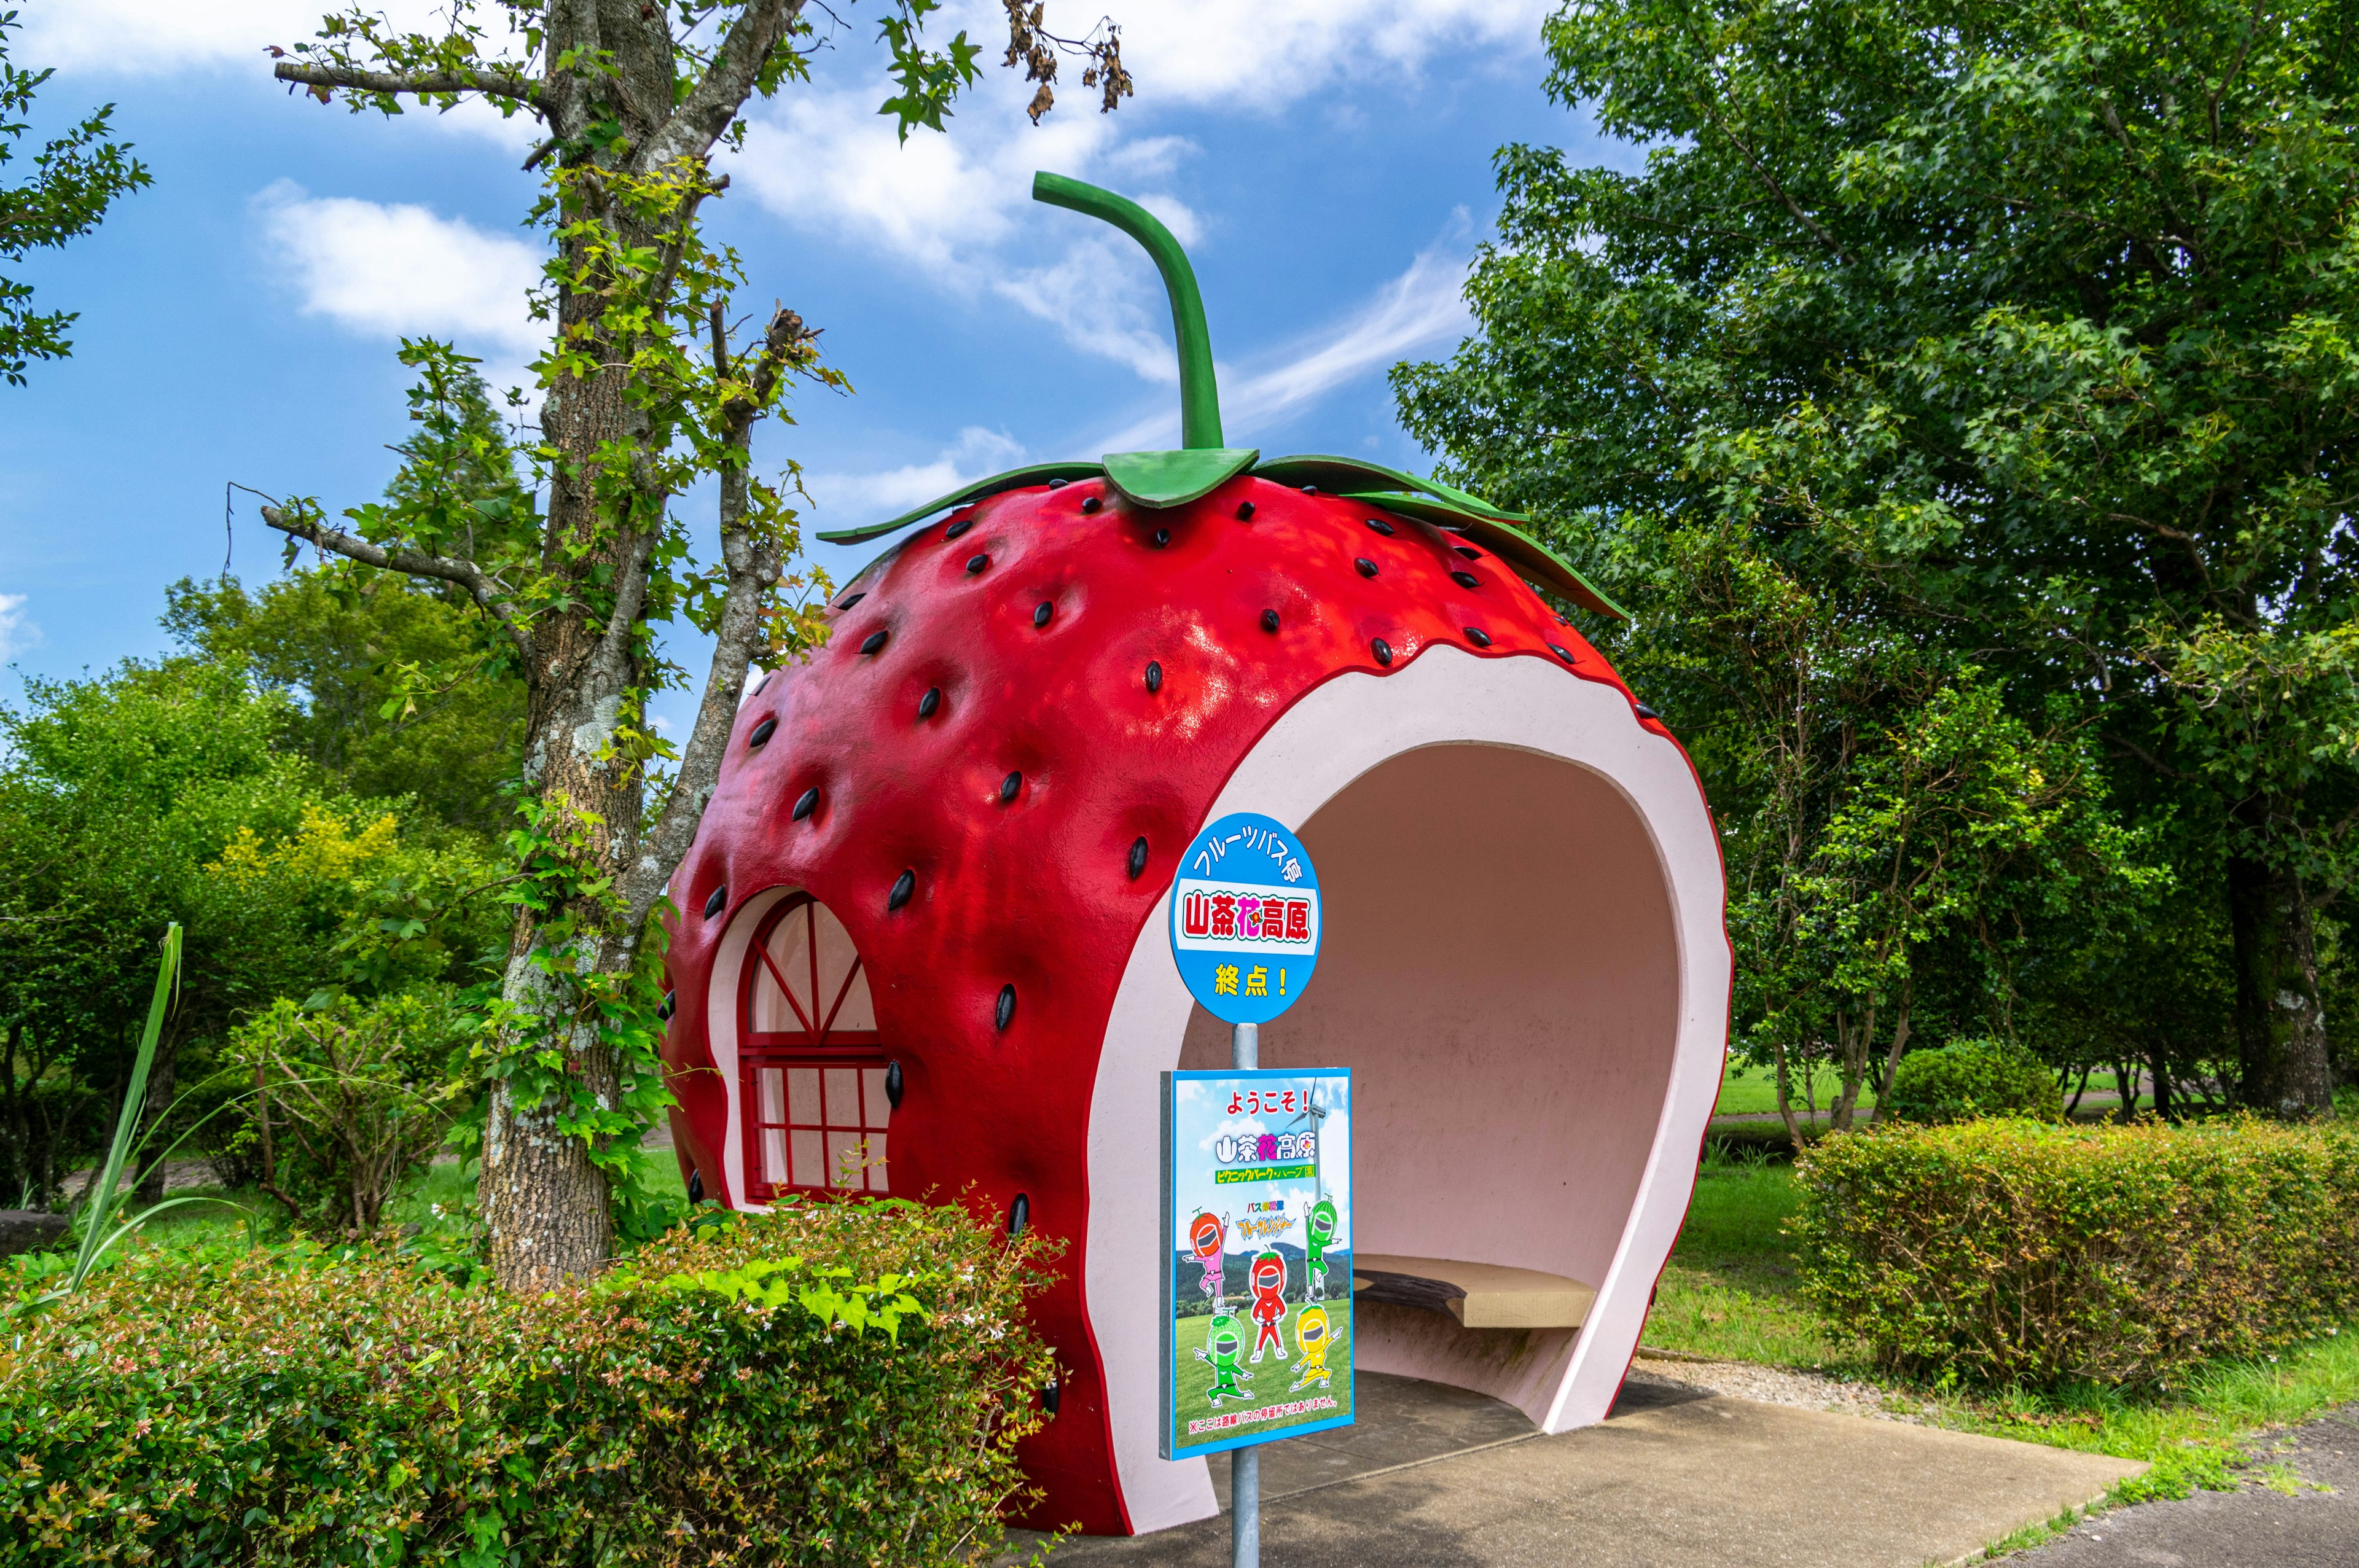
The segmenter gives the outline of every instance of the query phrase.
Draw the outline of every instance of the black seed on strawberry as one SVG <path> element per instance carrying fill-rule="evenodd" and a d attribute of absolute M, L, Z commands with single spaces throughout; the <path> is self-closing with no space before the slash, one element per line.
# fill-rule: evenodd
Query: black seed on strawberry
<path fill-rule="evenodd" d="M 1364 557 L 1355 559 L 1354 564 L 1355 568 L 1364 579 L 1372 579 L 1377 575 L 1378 569 L 1375 562 Z"/>
<path fill-rule="evenodd" d="M 1316 496 L 1318 492 L 1316 485 L 1306 485 L 1301 488 L 1301 493 L 1307 496 Z"/>
<path fill-rule="evenodd" d="M 979 553 L 967 560 L 964 569 L 968 575 L 977 574 L 986 568 L 990 563 L 990 556 Z"/>
<path fill-rule="evenodd" d="M 1170 538 L 1170 531 L 1167 528 L 1158 528 L 1151 536 L 1152 546 L 1159 549 L 1167 546 Z"/>
<path fill-rule="evenodd" d="M 1142 836 L 1135 839 L 1128 852 L 1127 868 L 1129 878 L 1135 881 L 1143 873 L 1148 860 L 1148 841 Z"/>
<path fill-rule="evenodd" d="M 930 687 L 923 694 L 918 706 L 918 714 L 920 719 L 930 719 L 939 708 L 941 699 L 940 687 Z"/>
<path fill-rule="evenodd" d="M 772 671 L 765 673 L 759 682 L 757 682 L 750 695 L 758 697 L 770 682 L 776 672 Z"/>
<path fill-rule="evenodd" d="M 1009 1025 L 1015 1014 L 1016 1000 L 1016 988 L 1011 983 L 1004 986 L 997 1000 L 995 1015 L 995 1028 L 1004 1032 Z"/>
<path fill-rule="evenodd" d="M 888 894 L 887 905 L 888 913 L 897 911 L 908 902 L 914 892 L 915 879 L 914 870 L 905 870 L 895 881 Z"/>
<path fill-rule="evenodd" d="M 861 644 L 859 651 L 863 655 L 873 655 L 882 649 L 887 639 L 887 633 L 882 629 L 870 634 Z"/>
<path fill-rule="evenodd" d="M 819 802 L 820 791 L 814 786 L 806 790 L 798 799 L 792 810 L 790 819 L 794 821 L 802 821 L 811 815 Z"/>
<path fill-rule="evenodd" d="M 897 1060 L 889 1062 L 886 1072 L 885 1091 L 890 1107 L 896 1109 L 899 1108 L 905 1091 L 903 1070 Z"/>
<path fill-rule="evenodd" d="M 776 729 L 777 722 L 775 718 L 768 718 L 757 724 L 749 735 L 748 741 L 749 748 L 758 749 L 770 739 Z"/>
<path fill-rule="evenodd" d="M 1028 1222 L 1029 1205 L 1028 1195 L 1018 1193 L 1011 1204 L 1007 1224 L 1008 1234 L 1012 1237 L 1020 1235 Z"/>
<path fill-rule="evenodd" d="M 1254 502 L 1246 501 L 1238 505 L 1235 514 L 1239 520 L 1250 521 L 1254 514 L 1256 509 Z"/>
<path fill-rule="evenodd" d="M 1036 628 L 1046 627 L 1053 614 L 1053 601 L 1043 601 L 1037 606 L 1033 615 L 1033 622 Z"/>
<path fill-rule="evenodd" d="M 709 919 L 720 912 L 726 903 L 726 885 L 714 888 L 703 907 L 703 917 Z"/>
<path fill-rule="evenodd" d="M 944 542 L 954 541 L 974 526 L 976 519 L 971 516 L 953 523 L 945 530 Z"/>
<path fill-rule="evenodd" d="M 1081 504 L 1081 511 L 1086 514 L 1093 514 L 1101 509 L 1103 504 L 1102 497 L 1093 495 L 1084 498 Z"/>
<path fill-rule="evenodd" d="M 1467 559 L 1473 560 L 1482 558 L 1482 552 L 1470 546 L 1460 546 L 1454 547 L 1456 553 Z"/>
<path fill-rule="evenodd" d="M 1393 651 L 1390 645 L 1384 638 L 1372 639 L 1371 646 L 1372 652 L 1380 665 L 1389 666 L 1393 659 Z"/>
<path fill-rule="evenodd" d="M 1387 536 L 1394 536 L 1397 531 L 1391 524 L 1380 518 L 1371 517 L 1364 520 L 1366 526 L 1381 535 Z"/>
<path fill-rule="evenodd" d="M 1641 719 L 1660 721 L 1660 717 L 1658 712 L 1644 703 L 1636 703 L 1634 709 Z"/>
<path fill-rule="evenodd" d="M 1274 609 L 1266 609 L 1260 615 L 1261 625 L 1266 633 L 1276 633 L 1279 626 L 1279 615 Z"/>
<path fill-rule="evenodd" d="M 1150 661 L 1146 669 L 1145 679 L 1146 685 L 1150 694 L 1158 693 L 1163 681 L 1163 672 L 1158 661 Z"/>
<path fill-rule="evenodd" d="M 1569 664 L 1576 663 L 1575 658 L 1571 652 L 1561 646 L 1554 644 L 1549 644 L 1550 650 Z"/>
<path fill-rule="evenodd" d="M 1451 573 L 1451 580 L 1462 588 L 1474 589 L 1481 586 L 1480 579 L 1473 574 L 1461 570 Z"/>
<path fill-rule="evenodd" d="M 1044 1384 L 1040 1391 L 1040 1403 L 1043 1412 L 1053 1417 L 1058 1413 L 1060 1402 L 1060 1386 L 1057 1380 L 1052 1379 Z"/>
<path fill-rule="evenodd" d="M 864 590 L 851 594 L 838 603 L 835 607 L 840 611 L 848 610 L 855 606 L 867 596 Z"/>
<path fill-rule="evenodd" d="M 1462 629 L 1467 639 L 1479 648 L 1489 648 L 1493 643 L 1493 639 L 1482 629 L 1474 627 L 1467 627 Z"/>
<path fill-rule="evenodd" d="M 673 1016 L 676 1010 L 676 992 L 668 989 L 658 1010 L 657 1016 L 659 1022 L 667 1022 Z"/>
<path fill-rule="evenodd" d="M 1003 780 L 999 788 L 999 797 L 1003 805 L 1013 801 L 1020 789 L 1022 783 L 1022 774 L 1019 771 L 1009 773 Z"/>
<path fill-rule="evenodd" d="M 1070 482 L 1066 478 L 1051 478 L 1048 482 L 1048 488 L 1054 490 L 1063 488 Z"/>

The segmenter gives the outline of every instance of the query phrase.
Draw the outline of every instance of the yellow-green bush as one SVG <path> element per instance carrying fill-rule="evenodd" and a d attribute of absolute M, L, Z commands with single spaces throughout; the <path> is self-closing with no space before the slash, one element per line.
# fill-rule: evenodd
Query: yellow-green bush
<path fill-rule="evenodd" d="M 1041 1421 L 1036 1392 L 1052 1375 L 1048 1351 L 1021 1326 L 1023 1300 L 1040 1282 L 1033 1252 L 955 1210 L 897 1204 L 794 1206 L 695 1238 L 678 1230 L 599 1285 L 528 1299 L 455 1287 L 377 1249 L 277 1251 L 192 1267 L 149 1258 L 104 1273 L 77 1298 L 0 1342 L 0 1433 L 5 1444 L 0 1562 L 231 1563 L 940 1563 L 990 1555 L 999 1506 L 1022 1486 L 1011 1445 Z"/>
<path fill-rule="evenodd" d="M 2324 1332 L 2359 1311 L 2359 1136 L 2339 1127 L 2291 1127 L 2250 1120 L 2190 1126 L 2074 1127 L 1995 1119 L 1829 1137 L 1797 1164 L 1802 1203 L 1793 1223 L 1804 1293 L 1839 1332 L 1865 1340 L 1881 1360 L 1900 1369 L 2000 1383 L 2082 1378 L 2118 1383 L 2152 1382 L 2205 1358 L 2264 1354 Z"/>

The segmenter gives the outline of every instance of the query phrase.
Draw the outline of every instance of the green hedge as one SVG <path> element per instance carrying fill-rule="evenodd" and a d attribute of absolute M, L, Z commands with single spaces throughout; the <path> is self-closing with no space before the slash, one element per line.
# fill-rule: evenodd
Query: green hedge
<path fill-rule="evenodd" d="M 988 1556 L 998 1541 L 997 1509 L 1022 1486 L 1011 1444 L 1041 1422 L 1037 1391 L 1052 1374 L 1048 1350 L 1022 1326 L 1022 1302 L 1041 1281 L 1033 1250 L 961 1214 L 907 1204 L 807 1206 L 663 1239 L 598 1286 L 528 1299 L 455 1287 L 384 1250 L 277 1251 L 192 1267 L 153 1258 L 108 1271 L 82 1295 L 0 1343 L 0 1422 L 10 1467 L 0 1518 L 0 1563 L 232 1564 L 940 1563 Z"/>
<path fill-rule="evenodd" d="M 1934 1123 L 1970 1119 L 1979 1116 L 2020 1116 L 2051 1122 L 2063 1119 L 2061 1091 L 2050 1068 L 2027 1052 L 1988 1040 L 1969 1040 L 1905 1055 L 1895 1071 L 1893 1084 L 1882 1102 L 1883 1116 L 1897 1120 Z"/>
<path fill-rule="evenodd" d="M 2340 1127 L 2291 1127 L 2245 1120 L 2193 1126 L 2063 1127 L 1995 1119 L 1931 1128 L 1892 1127 L 1822 1141 L 1797 1166 L 1801 1205 L 1788 1229 L 1797 1238 L 1803 1292 L 1842 1333 L 1864 1339 L 1887 1366 L 1997 1383 L 2084 1378 L 2116 1383 L 2155 1382 L 2205 1358 L 2266 1354 L 2327 1331 L 2359 1312 L 2359 1136 Z"/>

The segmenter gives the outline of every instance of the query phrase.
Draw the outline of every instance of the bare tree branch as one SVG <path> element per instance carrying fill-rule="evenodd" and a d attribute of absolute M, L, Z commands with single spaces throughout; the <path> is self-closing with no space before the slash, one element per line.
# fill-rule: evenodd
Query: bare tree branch
<path fill-rule="evenodd" d="M 395 94 L 423 94 L 474 92 L 508 99 L 538 112 L 541 106 L 538 86 L 527 79 L 501 70 L 476 70 L 424 72 L 390 72 L 288 60 L 282 60 L 273 68 L 277 80 L 322 89 L 342 89 Z"/>
<path fill-rule="evenodd" d="M 753 0 L 731 27 L 702 77 L 635 160 L 643 170 L 653 170 L 685 157 L 704 156 L 725 131 L 756 84 L 762 69 L 798 20 L 806 0 Z"/>
<path fill-rule="evenodd" d="M 274 506 L 263 506 L 260 513 L 266 524 L 324 550 L 369 567 L 451 582 L 465 589 L 475 603 L 502 625 L 521 657 L 529 660 L 532 649 L 530 633 L 513 604 L 499 593 L 495 580 L 473 562 L 408 549 L 386 549 L 354 535 Z"/>

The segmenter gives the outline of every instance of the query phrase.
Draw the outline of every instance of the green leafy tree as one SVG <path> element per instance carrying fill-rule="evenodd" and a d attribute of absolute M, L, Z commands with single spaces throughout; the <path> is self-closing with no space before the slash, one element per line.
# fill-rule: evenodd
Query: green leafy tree
<path fill-rule="evenodd" d="M 110 140 L 113 104 L 101 107 L 33 154 L 30 178 L 13 183 L 0 177 L 0 260 L 13 266 L 36 249 L 57 248 L 94 230 L 116 198 L 152 183 L 148 169 L 131 156 L 129 145 Z M 30 360 L 64 358 L 72 346 L 64 332 L 78 317 L 72 312 L 35 310 L 31 285 L 0 276 L 0 373 L 11 384 L 23 385 Z M 55 72 L 21 69 L 8 59 L 8 32 L 18 26 L 18 11 L 0 11 L 0 176 L 17 157 L 17 145 L 31 127 L 28 116 L 38 92 Z"/>
<path fill-rule="evenodd" d="M 1 1106 L 13 1185 L 37 1201 L 56 1191 L 64 1164 L 93 1145 L 120 1096 L 147 1005 L 154 943 L 177 920 L 188 934 L 178 1000 L 160 1039 L 147 1100 L 151 1123 L 172 1107 L 190 1048 L 209 1050 L 240 1020 L 286 996 L 478 980 L 503 922 L 489 892 L 502 874 L 460 845 L 406 843 L 391 809 L 334 792 L 301 760 L 274 748 L 288 719 L 287 698 L 256 687 L 239 666 L 179 659 L 76 682 L 29 681 L 25 707 L 0 712 L 0 1023 L 9 1054 Z M 140 1173 L 151 1193 L 162 1175 L 152 1161 Z"/>
<path fill-rule="evenodd" d="M 1469 291 L 1484 330 L 1448 364 L 1405 367 L 1397 383 L 1408 426 L 1484 485 L 1551 513 L 1559 538 L 1636 600 L 1645 640 L 1628 654 L 1641 678 L 1715 670 L 1725 655 L 1695 644 L 1661 568 L 1685 534 L 1735 530 L 1734 555 L 1792 581 L 1853 632 L 1987 668 L 2029 713 L 2067 697 L 2103 737 L 2125 812 L 2212 829 L 2173 869 L 2206 878 L 2228 939 L 2240 1097 L 2274 1112 L 2332 1114 L 2316 922 L 2357 870 L 2350 476 L 2354 436 L 2354 34 L 2341 7 L 2127 0 L 2097 5 L 1598 0 L 1569 5 L 1548 24 L 1551 92 L 1649 149 L 1640 173 L 1576 168 L 1552 149 L 1504 149 L 1502 241 L 1483 256 Z M 1732 713 L 1730 752 L 1761 749 Z"/>
<path fill-rule="evenodd" d="M 360 113 L 475 100 L 538 120 L 548 137 L 530 160 L 546 182 L 534 215 L 551 243 L 543 287 L 533 300 L 551 336 L 537 363 L 545 514 L 488 509 L 454 460 L 388 502 L 348 509 L 338 525 L 309 499 L 266 509 L 265 520 L 326 555 L 455 586 L 478 613 L 486 645 L 526 687 L 523 827 L 511 837 L 517 920 L 483 1064 L 491 1087 L 480 1193 L 495 1271 L 503 1283 L 530 1291 L 595 1270 L 612 1252 L 614 1195 L 628 1217 L 637 1200 L 631 1147 L 667 1098 L 654 1050 L 659 990 L 649 925 L 711 793 L 749 665 L 786 658 L 821 638 L 816 577 L 787 576 L 799 546 L 789 474 L 774 482 L 751 470 L 753 427 L 783 412 L 794 376 L 840 384 L 799 315 L 777 308 L 745 341 L 734 313 L 743 273 L 735 253 L 709 243 L 700 214 L 728 185 L 708 160 L 744 137 L 743 108 L 805 80 L 812 30 L 802 0 L 503 0 L 495 7 L 456 0 L 440 32 L 404 33 L 363 8 L 327 17 L 316 40 L 282 52 L 275 74 Z M 937 51 L 921 31 L 936 0 L 894 0 L 880 27 L 897 90 L 883 107 L 902 129 L 940 128 L 956 94 L 978 77 L 977 49 L 961 34 Z M 647 727 L 647 699 L 679 673 L 656 655 L 658 629 L 683 618 L 716 641 L 690 734 L 675 751 Z M 1130 89 L 1111 25 L 1071 45 L 1040 31 L 1040 8 L 1011 5 L 1008 61 L 1049 87 L 1061 47 L 1082 50 L 1106 110 Z M 722 558 L 703 568 L 691 562 L 679 497 L 713 479 Z M 439 344 L 413 345 L 431 408 L 457 415 L 462 366 Z"/>
<path fill-rule="evenodd" d="M 202 584 L 185 579 L 168 589 L 164 625 L 193 655 L 244 664 L 264 685 L 295 698 L 280 745 L 310 760 L 349 794 L 367 797 L 412 797 L 433 817 L 476 833 L 497 836 L 513 821 L 507 792 L 519 778 L 526 697 L 523 680 L 477 636 L 474 611 L 454 584 L 334 561 L 251 589 L 232 577 Z M 405 459 L 385 498 L 397 508 L 437 494 L 463 499 L 468 510 L 510 528 L 532 517 L 534 498 L 500 416 L 471 365 L 436 361 L 411 391 L 414 437 L 395 449 Z M 431 359 L 406 342 L 405 359 Z"/>

